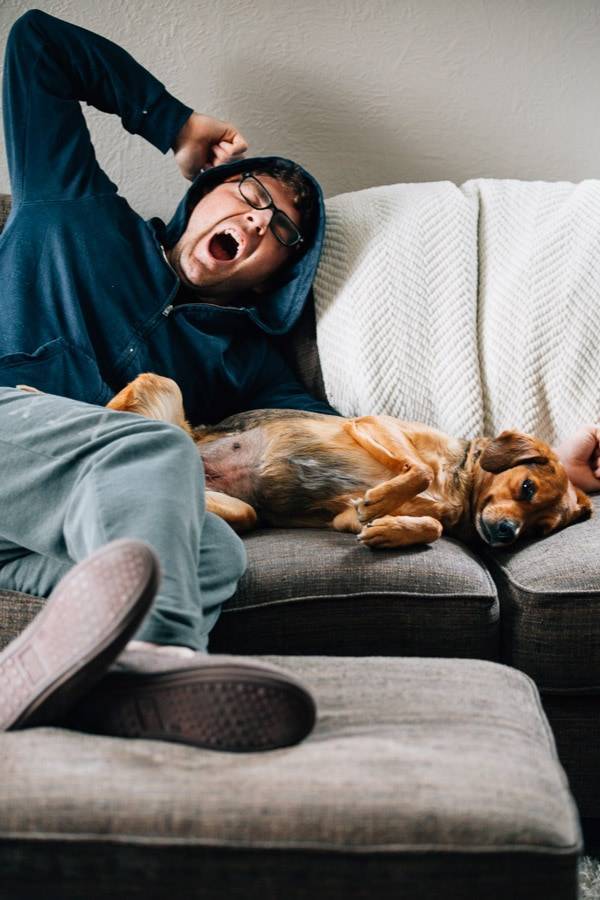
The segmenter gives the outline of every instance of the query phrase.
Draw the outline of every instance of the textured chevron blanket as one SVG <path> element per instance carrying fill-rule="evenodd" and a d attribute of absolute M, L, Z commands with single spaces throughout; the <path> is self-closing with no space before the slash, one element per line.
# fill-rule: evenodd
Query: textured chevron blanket
<path fill-rule="evenodd" d="M 344 415 L 383 413 L 427 423 L 457 436 L 471 437 L 515 427 L 555 443 L 584 421 L 600 421 L 600 180 L 588 180 L 578 184 L 476 179 L 459 186 L 446 182 L 389 185 L 338 196 L 327 200 L 328 223 L 323 253 L 315 283 L 317 340 L 328 401 Z"/>

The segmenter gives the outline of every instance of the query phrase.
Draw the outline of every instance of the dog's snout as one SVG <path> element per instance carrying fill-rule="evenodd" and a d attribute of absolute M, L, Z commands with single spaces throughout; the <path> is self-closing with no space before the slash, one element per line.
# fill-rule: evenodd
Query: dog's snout
<path fill-rule="evenodd" d="M 513 542 L 517 537 L 519 530 L 519 523 L 513 519 L 506 518 L 495 521 L 486 521 L 485 524 L 492 544 L 508 544 Z"/>

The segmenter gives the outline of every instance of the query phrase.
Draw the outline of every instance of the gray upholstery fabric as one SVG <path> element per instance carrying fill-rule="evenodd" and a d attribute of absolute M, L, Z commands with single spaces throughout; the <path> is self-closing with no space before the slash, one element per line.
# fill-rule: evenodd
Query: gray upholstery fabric
<path fill-rule="evenodd" d="M 41 609 L 44 601 L 40 599 L 23 593 L 0 590 L 0 650 L 21 632 Z"/>
<path fill-rule="evenodd" d="M 487 569 L 467 550 L 452 540 L 443 539 L 431 547 L 374 553 L 357 544 L 352 535 L 310 529 L 264 530 L 246 536 L 249 565 L 235 596 L 227 603 L 210 639 L 210 652 L 357 655 L 451 656 L 495 659 L 498 655 L 498 599 Z M 0 593 L 0 643 L 13 638 L 41 607 L 41 602 L 22 594 L 4 591 Z"/>
<path fill-rule="evenodd" d="M 406 655 L 498 658 L 498 609 L 495 588 L 485 567 L 466 549 L 450 539 L 443 539 L 432 546 L 396 551 L 370 551 L 357 543 L 353 535 L 318 529 L 265 529 L 244 538 L 250 564 L 234 598 L 228 603 L 210 638 L 209 649 L 214 652 L 362 655 Z"/>
<path fill-rule="evenodd" d="M 600 496 L 594 499 L 595 514 L 589 521 L 577 524 L 543 540 L 530 543 L 512 552 L 487 554 L 484 558 L 497 583 L 501 602 L 502 660 L 528 673 L 543 691 L 594 689 L 600 692 Z"/>
<path fill-rule="evenodd" d="M 238 756 L 155 742 L 102 738 L 49 728 L 0 734 L 0 752 L 4 775 L 0 783 L 0 863 L 6 888 L 39 885 L 47 898 L 59 872 L 63 879 L 61 898 L 73 897 L 73 882 L 86 885 L 85 898 L 105 896 L 107 880 L 129 877 L 145 897 L 163 897 L 186 889 L 186 896 L 212 898 L 268 898 L 319 896 L 353 898 L 413 898 L 576 898 L 576 859 L 580 844 L 578 817 L 533 683 L 519 672 L 494 663 L 461 660 L 309 658 L 270 658 L 305 680 L 315 692 L 320 713 L 316 731 L 300 746 L 269 753 Z"/>

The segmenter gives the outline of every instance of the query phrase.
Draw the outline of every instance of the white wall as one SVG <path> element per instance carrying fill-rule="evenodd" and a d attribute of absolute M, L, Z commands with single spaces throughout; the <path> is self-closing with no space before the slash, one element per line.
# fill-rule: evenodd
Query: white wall
<path fill-rule="evenodd" d="M 122 44 L 191 107 L 234 121 L 249 140 L 251 154 L 274 153 L 298 159 L 320 179 L 327 195 L 382 183 L 449 179 L 458 182 L 478 176 L 555 180 L 600 177 L 600 0 L 273 0 L 38 0 L 0 0 L 0 54 L 12 22 L 25 10 L 37 7 L 96 31 Z M 100 161 L 131 203 L 144 215 L 169 215 L 185 184 L 170 161 L 139 138 L 129 136 L 114 118 L 93 112 L 88 117 Z M 9 189 L 4 148 L 0 153 L 0 191 Z"/>

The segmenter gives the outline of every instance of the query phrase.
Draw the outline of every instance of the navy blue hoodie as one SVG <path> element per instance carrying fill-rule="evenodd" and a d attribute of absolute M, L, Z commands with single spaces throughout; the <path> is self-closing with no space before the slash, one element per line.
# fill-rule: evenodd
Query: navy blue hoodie
<path fill-rule="evenodd" d="M 251 306 L 224 307 L 208 303 L 174 303 L 182 286 L 163 254 L 182 235 L 196 198 L 229 176 L 274 161 L 274 157 L 247 159 L 210 169 L 196 177 L 167 226 L 159 219 L 143 220 L 117 192 L 117 188 L 98 165 L 79 101 L 120 116 L 123 126 L 166 153 L 193 110 L 170 95 L 164 86 L 120 47 L 97 35 L 34 9 L 16 21 L 8 38 L 4 72 L 4 129 L 14 205 L 0 240 L 0 385 L 13 386 L 23 382 L 44 391 L 102 405 L 139 373 L 150 370 L 176 379 L 182 390 L 186 412 L 192 423 L 211 423 L 240 410 L 269 407 L 335 412 L 330 407 L 307 394 L 273 344 L 273 337 L 287 332 L 297 320 L 309 293 L 321 251 L 324 228 L 323 198 L 318 184 L 307 172 L 318 197 L 318 223 L 305 254 L 284 272 L 284 284 Z"/>

